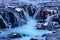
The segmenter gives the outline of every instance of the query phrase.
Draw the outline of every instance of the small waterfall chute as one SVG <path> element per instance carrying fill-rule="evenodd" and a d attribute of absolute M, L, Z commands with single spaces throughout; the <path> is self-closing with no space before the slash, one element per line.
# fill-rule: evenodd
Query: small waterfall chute
<path fill-rule="evenodd" d="M 50 16 L 45 19 L 46 22 L 43 24 L 47 26 L 52 20 L 53 18 L 57 17 L 60 13 L 56 14 Z"/>
<path fill-rule="evenodd" d="M 0 24 L 1 22 L 0 27 L 5 28 L 11 27 L 6 23 L 6 22 L 0 14 Z"/>
<path fill-rule="evenodd" d="M 36 17 L 39 13 L 40 10 L 38 9 L 37 8 L 33 17 L 36 18 Z"/>
<path fill-rule="evenodd" d="M 26 9 L 26 11 L 23 9 L 24 15 L 25 15 L 26 20 L 28 20 L 32 18 L 29 16 L 28 10 Z M 27 12 L 26 12 L 27 11 Z"/>

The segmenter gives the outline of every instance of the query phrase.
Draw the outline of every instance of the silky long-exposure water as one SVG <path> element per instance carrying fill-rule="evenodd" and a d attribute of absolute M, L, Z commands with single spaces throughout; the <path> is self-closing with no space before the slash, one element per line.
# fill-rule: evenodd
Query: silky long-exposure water
<path fill-rule="evenodd" d="M 27 36 L 21 38 L 12 39 L 12 40 L 30 40 L 30 38 L 32 38 L 32 37 L 38 37 L 39 35 L 41 37 L 44 34 L 52 33 L 53 31 L 50 31 L 46 29 L 44 31 L 43 29 L 40 29 L 40 30 L 36 29 L 36 27 L 35 27 L 37 25 L 37 20 L 39 20 L 40 17 L 40 14 L 39 14 L 41 12 L 41 8 L 37 8 L 41 6 L 38 6 L 39 3 L 51 2 L 52 0 L 49 1 L 49 0 L 44 0 L 42 1 L 42 0 L 19 0 L 19 2 L 27 3 L 27 6 L 25 5 L 23 6 L 22 5 L 19 5 L 19 6 L 22 6 L 20 9 L 19 7 L 15 8 L 15 10 L 12 11 L 12 10 L 11 11 L 10 10 L 6 13 L 7 15 L 4 14 L 4 13 L 1 13 L 2 14 L 2 16 L 0 15 L 0 19 L 2 19 L 6 26 L 8 25 L 9 26 L 9 29 L 7 28 L 6 29 L 0 29 L 0 31 L 1 33 L 0 33 L 0 37 L 7 37 L 7 35 L 11 34 L 11 33 L 15 32 L 16 33 L 28 35 Z M 55 14 L 55 15 L 53 15 L 46 18 L 45 22 L 46 21 L 44 25 L 48 25 L 50 21 L 49 21 L 51 17 L 55 16 L 56 15 L 56 16 L 60 14 Z M 17 27 L 13 28 L 15 26 L 17 25 Z M 8 12 L 12 12 L 8 14 Z M 2 3 L 3 1 L 0 0 Z M 11 5 L 8 5 L 10 7 Z M 32 4 L 31 6 L 30 4 Z M 12 28 L 11 28 L 12 25 Z M 34 12 L 34 11 L 36 11 Z M 13 15 L 11 16 L 11 15 Z M 12 17 L 12 16 L 14 16 Z M 8 19 L 6 20 L 6 19 Z M 12 20 L 14 20 L 12 21 Z M 6 2 L 6 1 L 5 2 Z M 7 1 L 8 2 L 8 1 Z M 10 4 L 10 3 L 9 3 Z M 7 8 L 8 9 L 8 8 Z M 35 8 L 35 9 L 34 8 Z M 33 10 L 34 9 L 34 10 Z M 4 11 L 5 12 L 5 11 Z M 20 13 L 21 13 L 21 14 Z M 5 16 L 4 15 L 5 15 Z M 4 17 L 3 16 L 4 16 Z"/>
<path fill-rule="evenodd" d="M 12 30 L 12 28 L 8 29 L 5 29 L 1 30 L 1 32 L 0 36 L 5 36 L 13 32 L 20 33 L 21 34 L 25 34 L 29 36 L 27 36 L 22 38 L 14 39 L 15 40 L 28 40 L 32 37 L 37 36 L 42 36 L 43 34 L 52 33 L 52 31 L 44 30 L 36 30 L 35 24 L 36 26 L 37 22 L 35 21 L 38 21 L 28 15 L 29 14 L 25 12 L 25 15 L 28 21 L 26 22 L 28 23 L 22 26 L 18 26 L 17 28 L 13 28 Z M 16 14 L 14 15 L 18 18 L 17 19 L 19 18 Z"/>

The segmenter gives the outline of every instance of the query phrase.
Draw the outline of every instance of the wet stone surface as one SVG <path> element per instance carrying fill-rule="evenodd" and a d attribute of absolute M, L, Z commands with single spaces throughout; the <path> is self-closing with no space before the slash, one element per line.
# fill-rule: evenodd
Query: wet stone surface
<path fill-rule="evenodd" d="M 17 38 L 21 38 L 27 36 L 26 34 L 14 33 L 12 33 L 8 35 L 8 37 L 13 39 Z"/>
<path fill-rule="evenodd" d="M 12 39 L 5 37 L 0 37 L 0 40 L 12 40 Z"/>

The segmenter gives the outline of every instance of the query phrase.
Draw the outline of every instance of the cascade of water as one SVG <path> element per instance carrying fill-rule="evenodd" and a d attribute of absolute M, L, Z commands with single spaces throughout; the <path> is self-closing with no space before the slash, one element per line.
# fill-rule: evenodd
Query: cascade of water
<path fill-rule="evenodd" d="M 18 13 L 15 12 L 13 13 L 16 18 L 18 22 L 18 25 L 21 25 L 20 15 L 19 17 Z"/>
<path fill-rule="evenodd" d="M 8 12 L 6 12 L 5 15 L 7 20 L 6 21 L 9 26 L 10 29 L 11 27 L 11 25 L 10 20 L 8 14 Z"/>
<path fill-rule="evenodd" d="M 2 23 L 4 22 L 4 26 L 2 26 L 3 28 L 10 27 L 6 22 L 0 14 L 0 18 L 1 18 L 3 22 Z M 1 23 L 0 25 L 2 25 Z M 1 21 L 1 20 L 0 19 L 0 21 Z"/>
<path fill-rule="evenodd" d="M 52 15 L 48 17 L 47 17 L 45 21 L 46 21 L 44 25 L 48 25 L 52 20 L 53 18 L 58 17 L 56 16 L 60 14 L 60 13 Z"/>
<path fill-rule="evenodd" d="M 34 16 L 35 13 L 37 8 L 36 7 L 35 5 L 31 5 L 30 9 L 31 7 L 31 14 L 30 12 L 31 16 Z"/>
<path fill-rule="evenodd" d="M 36 9 L 35 13 L 33 17 L 36 18 L 36 17 L 39 13 L 40 9 Z"/>
<path fill-rule="evenodd" d="M 44 9 L 42 8 L 37 8 L 33 17 L 36 19 L 40 19 L 42 17 L 40 16 L 44 14 L 42 14 Z"/>
<path fill-rule="evenodd" d="M 26 11 L 23 9 L 24 14 L 26 19 L 27 20 L 31 19 L 30 16 L 29 17 L 28 10 L 26 9 Z M 27 11 L 27 12 L 26 12 Z"/>

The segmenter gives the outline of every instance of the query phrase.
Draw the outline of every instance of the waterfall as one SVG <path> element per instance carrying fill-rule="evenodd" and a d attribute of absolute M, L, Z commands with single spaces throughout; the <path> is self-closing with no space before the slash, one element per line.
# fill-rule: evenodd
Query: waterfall
<path fill-rule="evenodd" d="M 48 33 L 52 33 L 52 31 L 48 31 L 48 30 L 37 30 L 38 28 L 37 27 L 40 27 L 40 24 L 45 21 L 40 22 L 39 23 L 37 21 L 42 21 L 38 19 L 43 19 L 44 20 L 44 18 L 41 18 L 42 17 L 42 15 L 46 15 L 43 12 L 44 11 L 44 8 L 41 8 L 39 3 L 38 3 L 38 1 L 40 2 L 40 0 L 33 0 L 33 1 L 35 1 L 35 2 L 32 2 L 32 0 L 30 2 L 28 2 L 28 0 L 25 0 L 26 1 L 29 3 L 23 2 L 20 3 L 20 2 L 16 2 L 15 3 L 13 2 L 13 3 L 11 3 L 12 5 L 10 5 L 10 2 L 8 3 L 9 4 L 9 6 L 6 7 L 5 9 L 4 8 L 2 10 L 0 9 L 0 12 L 2 11 L 3 13 L 2 14 L 0 13 L 0 23 L 2 23 L 2 26 L 1 26 L 1 24 L 0 24 L 0 27 L 4 27 L 7 28 L 8 25 L 9 29 L 7 29 L 6 30 L 4 29 L 4 30 L 2 30 L 3 33 L 0 33 L 0 37 L 1 35 L 7 36 L 8 38 L 10 38 L 10 36 L 13 36 L 13 37 L 11 37 L 12 40 L 15 40 L 16 38 L 12 38 L 17 36 L 17 40 L 21 40 L 21 38 L 20 39 L 18 39 L 18 36 L 20 36 L 21 37 L 22 36 L 22 39 L 25 38 L 24 40 L 26 39 L 25 37 L 29 37 L 32 38 L 32 37 L 40 37 L 40 36 L 43 36 L 43 34 L 48 34 Z M 44 25 L 47 23 L 47 26 L 50 21 L 49 21 L 51 17 L 49 15 L 46 20 L 45 24 L 43 23 Z M 17 33 L 17 35 L 16 36 L 14 36 L 15 34 L 11 34 L 11 33 Z M 43 27 L 43 25 L 41 27 L 44 29 Z M 5 10 L 7 8 L 8 10 Z M 27 39 L 27 40 L 30 40 L 30 39 Z M 15 6 L 13 6 L 14 4 Z M 1 22 L 1 20 L 3 21 Z M 5 26 L 3 26 L 5 24 Z M 41 1 L 41 2 L 43 2 Z M 4 6 L 6 6 L 4 5 Z M 24 24 L 26 24 L 24 25 Z M 44 32 L 44 31 L 46 31 Z M 23 1 L 23 0 L 22 0 Z M 16 5 L 15 4 L 16 4 Z M 43 6 L 43 5 L 42 5 Z M 44 17 L 44 16 L 43 16 Z M 3 22 L 3 23 L 2 23 Z M 6 27 L 5 26 L 6 26 Z M 1 28 L 2 29 L 2 28 Z M 11 35 L 10 34 L 11 34 Z M 10 36 L 9 36 L 10 35 Z M 26 36 L 25 36 L 26 35 Z"/>
<path fill-rule="evenodd" d="M 0 14 L 0 17 L 4 23 L 5 25 L 4 29 L 5 27 L 9 27 L 10 29 L 10 27 L 6 22 Z M 1 25 L 2 25 L 2 24 L 1 23 Z"/>
<path fill-rule="evenodd" d="M 58 13 L 53 15 L 52 15 L 46 18 L 45 21 L 46 21 L 44 25 L 48 25 L 52 20 L 53 18 L 57 17 L 60 13 Z"/>
<path fill-rule="evenodd" d="M 13 13 L 17 20 L 18 21 L 18 25 L 22 24 L 21 23 L 21 19 L 19 15 L 17 14 L 20 14 L 15 12 Z"/>
<path fill-rule="evenodd" d="M 39 13 L 40 9 L 36 9 L 35 13 L 33 17 L 36 18 L 36 17 L 40 12 Z"/>
<path fill-rule="evenodd" d="M 27 21 L 28 20 L 32 18 L 30 17 L 27 9 L 26 10 L 26 11 L 23 9 L 24 14 Z"/>
<path fill-rule="evenodd" d="M 20 12 L 20 11 L 23 11 L 23 14 L 24 14 L 26 20 L 30 19 L 29 13 L 28 13 L 28 10 L 25 8 L 25 10 L 21 8 L 16 8 L 17 11 Z M 25 11 L 26 10 L 26 11 Z M 16 14 L 15 15 L 16 15 Z"/>

